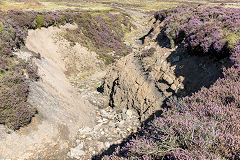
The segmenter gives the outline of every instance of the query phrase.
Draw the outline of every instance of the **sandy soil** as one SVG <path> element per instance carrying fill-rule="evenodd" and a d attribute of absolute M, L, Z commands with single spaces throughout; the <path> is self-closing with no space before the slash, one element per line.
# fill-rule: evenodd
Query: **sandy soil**
<path fill-rule="evenodd" d="M 32 57 L 33 52 L 41 54 L 41 59 L 32 58 L 32 59 L 39 69 L 40 81 L 31 83 L 30 88 L 29 102 L 39 111 L 38 115 L 33 118 L 33 122 L 25 128 L 21 128 L 19 131 L 8 134 L 7 129 L 0 125 L 0 159 L 43 159 L 47 157 L 55 157 L 63 152 L 68 150 L 79 128 L 83 126 L 92 126 L 94 120 L 93 111 L 94 107 L 84 96 L 79 94 L 69 81 L 65 74 L 66 73 L 71 73 L 71 69 L 77 72 L 78 76 L 85 75 L 91 71 L 91 74 L 99 73 L 100 69 L 103 64 L 98 58 L 96 53 L 88 51 L 87 49 L 78 44 L 72 47 L 69 43 L 58 35 L 64 32 L 66 28 L 70 29 L 74 29 L 76 25 L 67 25 L 60 28 L 52 27 L 34 30 L 30 30 L 26 42 L 27 49 L 16 52 L 19 57 L 24 59 L 28 59 Z M 69 77 L 74 76 L 74 74 L 70 74 Z M 63 157 L 59 157 L 59 159 L 66 159 Z"/>

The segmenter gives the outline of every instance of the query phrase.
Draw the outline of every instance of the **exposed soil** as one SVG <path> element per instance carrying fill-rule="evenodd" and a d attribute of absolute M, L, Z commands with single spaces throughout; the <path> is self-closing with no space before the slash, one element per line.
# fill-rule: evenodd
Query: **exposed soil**
<path fill-rule="evenodd" d="M 60 28 L 52 27 L 34 30 L 30 30 L 26 42 L 26 48 L 16 52 L 16 53 L 20 58 L 28 60 L 30 59 L 37 65 L 40 78 L 39 82 L 31 82 L 30 88 L 30 92 L 28 100 L 38 111 L 37 115 L 29 126 L 22 128 L 16 132 L 10 132 L 2 126 L 0 129 L 0 141 L 1 145 L 0 154 L 0 159 L 5 159 L 9 158 L 14 159 L 41 159 L 53 157 L 56 159 L 57 155 L 65 153 L 70 146 L 71 146 L 79 128 L 86 126 L 90 127 L 94 125 L 94 105 L 89 102 L 88 97 L 78 92 L 78 89 L 71 84 L 65 73 L 72 73 L 67 75 L 69 78 L 74 77 L 74 71 L 78 71 L 78 78 L 79 78 L 89 71 L 93 77 L 95 72 L 97 72 L 97 77 L 103 77 L 105 73 L 101 71 L 104 63 L 98 58 L 96 53 L 92 52 L 78 44 L 73 46 L 67 41 L 61 38 L 60 34 L 66 31 L 66 28 L 73 29 L 77 26 L 71 25 L 67 25 Z M 40 54 L 42 58 L 33 58 Z M 65 159 L 63 155 L 60 159 Z"/>

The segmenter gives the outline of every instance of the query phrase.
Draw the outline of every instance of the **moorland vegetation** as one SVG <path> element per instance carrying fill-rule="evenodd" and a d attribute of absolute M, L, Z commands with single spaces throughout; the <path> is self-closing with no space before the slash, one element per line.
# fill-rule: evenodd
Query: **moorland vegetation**
<path fill-rule="evenodd" d="M 220 7 L 192 6 L 186 5 L 167 10 L 161 10 L 155 14 L 155 18 L 163 24 L 161 29 L 164 34 L 170 40 L 172 48 L 176 45 L 183 44 L 186 50 L 190 55 L 207 56 L 218 61 L 229 57 L 232 63 L 232 67 L 222 69 L 225 77 L 221 77 L 209 88 L 204 87 L 199 91 L 191 95 L 178 100 L 170 98 L 167 102 L 168 106 L 161 116 L 157 117 L 146 125 L 129 141 L 122 146 L 117 148 L 113 155 L 104 157 L 107 159 L 200 159 L 240 159 L 240 97 L 240 64 L 240 22 L 239 9 L 228 8 Z"/>
<path fill-rule="evenodd" d="M 105 156 L 104 159 L 221 159 L 240 159 L 240 13 L 240 9 L 236 8 L 227 8 L 220 6 L 213 7 L 201 5 L 184 5 L 170 9 L 162 10 L 155 13 L 154 17 L 162 23 L 161 28 L 162 33 L 168 38 L 172 47 L 183 44 L 185 49 L 190 55 L 207 56 L 217 61 L 224 59 L 231 59 L 232 66 L 223 68 L 223 77 L 221 77 L 209 88 L 204 87 L 199 91 L 189 96 L 183 97 L 176 100 L 171 98 L 167 101 L 168 106 L 160 117 L 155 117 L 152 121 L 145 125 L 126 143 L 122 146 L 117 148 L 115 152 L 109 156 Z M 12 129 L 15 130 L 30 123 L 33 116 L 37 114 L 37 110 L 27 102 L 30 81 L 34 81 L 38 80 L 37 68 L 33 65 L 31 61 L 26 62 L 17 58 L 13 53 L 16 49 L 21 48 L 27 35 L 28 29 L 37 29 L 42 27 L 57 26 L 63 25 L 67 23 L 76 23 L 79 28 L 69 31 L 64 37 L 72 43 L 79 43 L 98 53 L 100 57 L 104 59 L 106 63 L 110 63 L 117 59 L 130 53 L 131 49 L 123 43 L 125 34 L 135 27 L 130 23 L 130 16 L 124 13 L 112 14 L 109 12 L 82 12 L 76 10 L 43 12 L 10 10 L 11 11 L 0 11 L 0 124 L 3 124 Z M 144 53 L 149 57 L 152 53 Z M 153 48 L 152 52 L 156 52 Z"/>

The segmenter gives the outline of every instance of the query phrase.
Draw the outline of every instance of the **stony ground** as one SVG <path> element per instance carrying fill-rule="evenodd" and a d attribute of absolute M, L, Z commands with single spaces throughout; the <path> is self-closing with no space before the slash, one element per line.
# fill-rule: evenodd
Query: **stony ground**
<path fill-rule="evenodd" d="M 68 153 L 69 158 L 76 159 L 90 159 L 94 156 L 101 153 L 106 150 L 112 145 L 119 144 L 132 133 L 137 131 L 138 127 L 140 126 L 140 122 L 137 114 L 130 110 L 115 109 L 105 104 L 107 96 L 106 98 L 101 92 L 99 92 L 97 88 L 103 83 L 103 78 L 107 72 L 103 71 L 104 72 L 98 72 L 89 76 L 88 76 L 81 80 L 72 80 L 72 84 L 77 88 L 79 93 L 81 97 L 88 100 L 94 107 L 94 111 L 93 115 L 95 119 L 93 127 L 86 126 L 79 129 L 75 142 L 75 147 L 71 148 Z"/>
<path fill-rule="evenodd" d="M 125 110 L 123 111 L 119 109 L 113 109 L 110 107 L 106 107 L 108 108 L 101 109 L 96 112 L 96 124 L 93 128 L 87 127 L 81 128 L 78 132 L 78 134 L 76 142 L 77 146 L 75 148 L 71 148 L 68 154 L 69 157 L 79 159 L 91 159 L 95 155 L 100 154 L 111 146 L 118 145 L 132 133 L 136 132 L 138 127 L 140 123 L 138 119 L 138 115 L 130 110 Z"/>

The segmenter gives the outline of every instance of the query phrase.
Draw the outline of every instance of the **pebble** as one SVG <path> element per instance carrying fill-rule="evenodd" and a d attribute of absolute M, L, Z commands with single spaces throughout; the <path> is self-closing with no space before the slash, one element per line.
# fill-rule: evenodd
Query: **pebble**
<path fill-rule="evenodd" d="M 70 150 L 70 154 L 68 154 L 70 157 L 80 159 L 82 155 L 83 156 L 87 154 L 82 150 L 73 148 Z"/>
<path fill-rule="evenodd" d="M 137 49 L 139 47 L 137 45 L 133 44 L 132 43 L 132 47 L 133 49 Z"/>
<path fill-rule="evenodd" d="M 178 87 L 174 84 L 172 84 L 171 87 L 171 89 L 175 91 L 177 88 Z"/>
<path fill-rule="evenodd" d="M 125 45 L 130 46 L 130 43 L 125 41 L 126 42 L 123 42 Z"/>
<path fill-rule="evenodd" d="M 84 144 L 83 142 L 79 144 L 76 148 L 76 149 L 80 149 L 81 150 L 83 148 Z"/>
<path fill-rule="evenodd" d="M 91 132 L 92 129 L 88 127 L 86 127 L 79 130 L 80 133 L 84 133 Z"/>
<path fill-rule="evenodd" d="M 81 142 L 78 138 L 76 141 L 77 145 L 78 144 Z"/>
<path fill-rule="evenodd" d="M 105 145 L 108 149 L 110 147 L 110 143 L 109 142 L 105 142 Z"/>
<path fill-rule="evenodd" d="M 165 72 L 168 70 L 168 67 L 166 63 L 167 62 L 163 62 L 161 68 L 162 71 Z"/>
<path fill-rule="evenodd" d="M 100 150 L 104 148 L 105 147 L 103 142 L 99 142 L 98 146 L 100 149 Z"/>
<path fill-rule="evenodd" d="M 164 74 L 163 79 L 168 82 L 169 85 L 171 85 L 174 81 L 171 77 L 166 74 Z"/>
<path fill-rule="evenodd" d="M 131 110 L 127 110 L 126 115 L 130 117 L 131 117 L 133 113 L 132 112 Z"/>
<path fill-rule="evenodd" d="M 94 148 L 90 147 L 89 150 L 89 152 L 93 152 L 94 150 Z"/>
<path fill-rule="evenodd" d="M 101 135 L 104 135 L 106 133 L 103 131 L 101 131 Z"/>
<path fill-rule="evenodd" d="M 114 122 L 110 121 L 109 124 L 110 127 L 115 127 L 116 125 Z"/>

